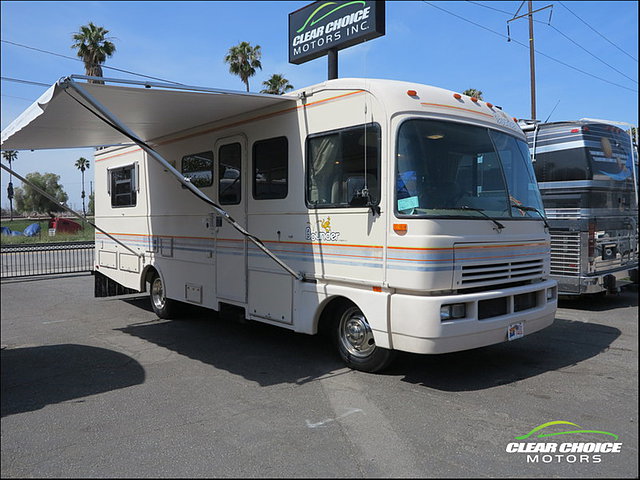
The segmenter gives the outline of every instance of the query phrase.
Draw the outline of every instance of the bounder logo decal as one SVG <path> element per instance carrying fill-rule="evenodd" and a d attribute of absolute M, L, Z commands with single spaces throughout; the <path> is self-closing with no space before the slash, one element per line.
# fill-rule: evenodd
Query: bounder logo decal
<path fill-rule="evenodd" d="M 529 440 L 525 442 L 509 442 L 506 447 L 506 452 L 510 454 L 517 454 L 525 456 L 527 463 L 541 463 L 545 464 L 556 463 L 601 463 L 606 455 L 614 455 L 621 452 L 622 443 L 618 441 L 618 435 L 607 431 L 592 429 L 586 429 L 574 423 L 566 421 L 552 421 L 537 426 L 525 434 L 514 438 L 514 440 Z M 530 441 L 534 439 L 553 438 L 561 437 L 565 441 L 561 443 L 545 441 Z M 558 432 L 558 426 L 562 426 L 564 430 Z"/>

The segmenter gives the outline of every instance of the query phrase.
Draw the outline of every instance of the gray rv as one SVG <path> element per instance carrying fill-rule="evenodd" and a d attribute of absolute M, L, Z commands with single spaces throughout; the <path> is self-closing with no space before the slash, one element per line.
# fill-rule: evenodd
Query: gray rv
<path fill-rule="evenodd" d="M 534 168 L 551 232 L 551 274 L 558 282 L 559 294 L 576 295 L 618 291 L 620 287 L 631 282 L 637 283 L 638 265 L 638 237 L 637 148 L 630 134 L 616 125 L 584 119 L 579 121 L 536 123 L 522 126 L 527 136 Z"/>

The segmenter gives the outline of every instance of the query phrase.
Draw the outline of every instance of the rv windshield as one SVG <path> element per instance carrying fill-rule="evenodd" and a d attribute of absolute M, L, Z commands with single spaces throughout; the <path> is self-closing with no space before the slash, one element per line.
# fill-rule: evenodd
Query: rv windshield
<path fill-rule="evenodd" d="M 534 210 L 543 211 L 542 203 L 534 173 L 529 158 L 529 151 L 525 142 L 507 134 L 485 128 L 451 122 L 420 119 L 412 119 L 404 122 L 399 129 L 396 160 L 396 209 L 399 216 L 439 217 L 459 216 L 483 218 L 478 215 L 478 210 L 493 218 L 540 218 Z M 530 208 L 519 209 L 516 205 Z"/>

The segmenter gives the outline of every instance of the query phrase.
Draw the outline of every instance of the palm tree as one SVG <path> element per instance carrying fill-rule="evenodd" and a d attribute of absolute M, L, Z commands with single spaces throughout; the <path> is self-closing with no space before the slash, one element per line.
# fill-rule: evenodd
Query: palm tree
<path fill-rule="evenodd" d="M 9 171 L 10 177 L 7 189 L 8 198 L 10 203 L 10 221 L 14 220 L 13 219 L 13 201 L 14 193 L 12 181 L 12 175 Z M 14 150 L 6 150 L 2 152 L 2 156 L 9 164 L 9 169 L 11 170 L 12 161 L 16 161 L 18 152 Z"/>
<path fill-rule="evenodd" d="M 84 173 L 86 169 L 89 169 L 90 165 L 89 161 L 83 157 L 81 157 L 76 161 L 75 166 L 77 168 L 81 171 L 82 177 L 82 195 L 81 193 L 83 211 L 83 215 L 86 216 L 85 201 L 85 175 Z"/>
<path fill-rule="evenodd" d="M 482 91 L 475 89 L 471 88 L 462 92 L 463 94 L 468 96 L 470 97 L 474 97 L 480 100 L 483 100 L 483 96 L 482 98 L 483 93 Z"/>
<path fill-rule="evenodd" d="M 249 78 L 255 75 L 257 68 L 263 69 L 260 61 L 261 55 L 261 47 L 258 45 L 253 47 L 247 42 L 242 42 L 237 45 L 230 48 L 227 55 L 224 58 L 224 62 L 229 64 L 229 72 L 240 77 L 241 81 L 245 83 L 247 92 L 249 92 Z"/>
<path fill-rule="evenodd" d="M 70 47 L 77 49 L 77 56 L 81 58 L 84 63 L 85 69 L 86 76 L 102 77 L 103 74 L 101 65 L 105 62 L 107 58 L 112 56 L 116 49 L 115 45 L 105 36 L 110 32 L 102 27 L 97 26 L 90 21 L 89 24 L 81 26 L 79 32 L 75 33 L 72 37 L 75 43 Z M 92 81 L 93 83 L 104 84 L 102 81 Z"/>
<path fill-rule="evenodd" d="M 261 93 L 273 94 L 277 95 L 281 95 L 295 88 L 291 85 L 287 79 L 281 74 L 273 74 L 268 80 L 263 82 L 263 86 L 267 88 L 261 90 Z"/>

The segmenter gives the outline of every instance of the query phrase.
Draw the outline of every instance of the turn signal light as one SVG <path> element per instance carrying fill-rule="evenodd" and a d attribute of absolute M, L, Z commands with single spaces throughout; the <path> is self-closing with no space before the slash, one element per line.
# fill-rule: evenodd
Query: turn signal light
<path fill-rule="evenodd" d="M 396 233 L 401 234 L 406 234 L 408 230 L 408 228 L 407 224 L 393 224 L 393 228 Z"/>

